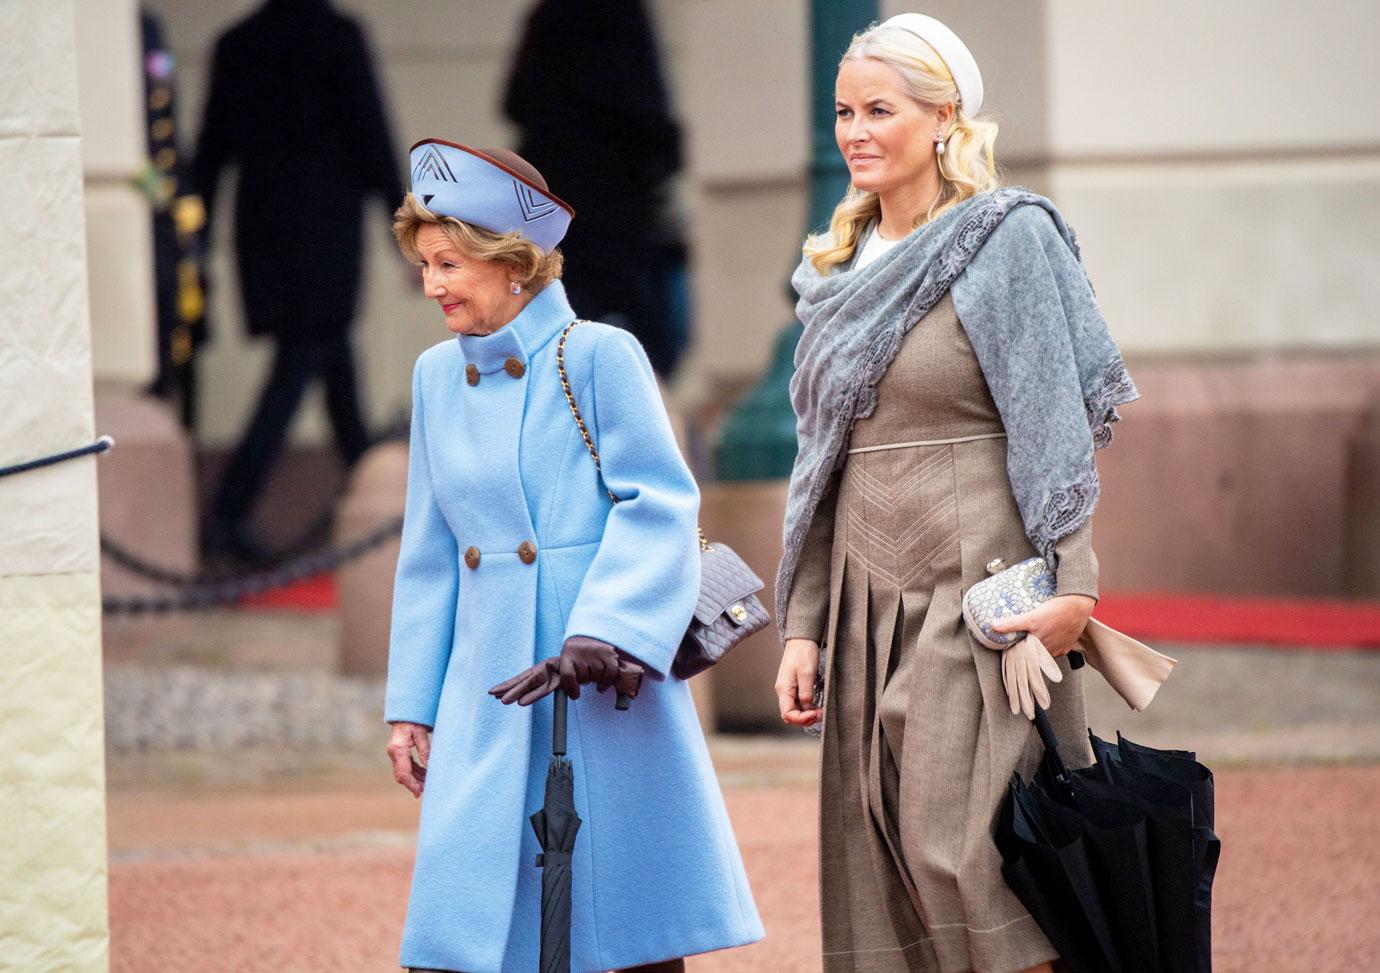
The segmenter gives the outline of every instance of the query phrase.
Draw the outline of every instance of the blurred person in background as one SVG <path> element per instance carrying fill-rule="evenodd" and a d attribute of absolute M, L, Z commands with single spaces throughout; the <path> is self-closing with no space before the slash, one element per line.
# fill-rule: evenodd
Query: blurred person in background
<path fill-rule="evenodd" d="M 596 318 L 626 328 L 641 341 L 659 378 L 670 379 L 689 341 L 688 290 L 686 284 L 687 248 L 670 199 L 673 181 L 682 164 L 680 128 L 672 112 L 651 17 L 643 0 L 539 0 L 528 17 L 508 83 L 503 110 L 521 131 L 518 151 L 558 186 L 582 216 L 562 246 L 571 259 L 565 282 L 573 304 Z"/>
<path fill-rule="evenodd" d="M 278 453 L 308 384 L 321 378 L 337 449 L 351 466 L 369 445 L 349 338 L 360 290 L 363 204 L 373 195 L 393 209 L 403 191 L 375 72 L 363 32 L 355 21 L 336 12 L 326 0 L 270 0 L 216 42 L 207 101 L 193 167 L 208 212 L 213 212 L 219 173 L 230 164 L 238 167 L 235 233 L 237 262 L 248 332 L 273 337 L 277 344 L 272 369 L 248 427 L 225 467 L 206 527 L 206 544 L 257 562 L 267 557 L 247 525 L 252 505 Z"/>
<path fill-rule="evenodd" d="M 573 854 L 571 969 L 583 973 L 613 969 L 665 973 L 683 970 L 683 956 L 755 942 L 764 935 L 687 684 L 669 671 L 699 595 L 698 489 L 676 445 L 647 356 L 633 335 L 605 324 L 577 321 L 563 285 L 561 241 L 574 213 L 530 163 L 510 152 L 426 139 L 412 149 L 412 187 L 394 221 L 400 249 L 421 268 L 424 290 L 457 338 L 432 347 L 417 361 L 404 528 L 395 584 L 385 710 L 395 779 L 422 801 L 416 858 L 400 961 L 411 969 L 486 973 L 537 968 L 539 954 L 542 876 L 533 861 L 541 850 L 527 816 L 543 804 L 557 686 L 570 695 L 568 743 L 580 829 Z M 582 684 L 638 696 L 628 712 L 616 712 L 611 694 L 581 693 Z M 578 409 L 601 456 L 601 469 L 588 451 L 572 411 Z M 639 693 L 617 681 L 631 666 L 647 672 Z"/>
<path fill-rule="evenodd" d="M 1043 750 L 1031 720 L 1036 702 L 1047 709 L 1072 767 L 1091 764 L 1080 675 L 1064 659 L 1086 625 L 1099 590 L 1090 519 L 1099 491 L 1093 451 L 1109 443 L 1116 406 L 1137 396 L 1081 267 L 1073 236 L 1051 202 L 1025 190 L 997 188 L 993 150 L 997 127 L 981 118 L 982 80 L 973 56 L 954 33 L 933 18 L 905 13 L 854 37 L 836 79 L 836 138 L 852 181 L 826 232 L 808 239 L 794 281 L 804 324 L 792 387 L 801 444 L 790 486 L 778 591 L 778 621 L 786 643 L 775 690 L 786 723 L 823 726 L 820 809 L 823 950 L 825 971 L 1050 970 L 1057 951 L 1004 881 L 991 827 L 1013 773 L 1031 776 Z M 1057 573 L 1057 595 L 1027 614 L 998 622 L 997 630 L 1030 632 L 1000 653 L 981 646 L 966 630 L 962 593 L 991 572 L 1039 556 Z"/>
<path fill-rule="evenodd" d="M 139 182 L 149 200 L 152 213 L 158 348 L 157 374 L 149 393 L 178 404 L 183 425 L 194 432 L 196 415 L 195 351 L 206 338 L 203 266 L 205 211 L 200 197 L 195 191 L 176 131 L 175 58 L 166 44 L 160 19 L 143 8 L 140 12 L 144 74 L 148 161 Z"/>

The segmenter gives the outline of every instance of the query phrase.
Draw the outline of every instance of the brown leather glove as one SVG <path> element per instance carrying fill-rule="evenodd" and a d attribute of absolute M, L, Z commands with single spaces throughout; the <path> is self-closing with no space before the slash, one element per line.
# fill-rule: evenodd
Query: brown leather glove
<path fill-rule="evenodd" d="M 492 687 L 487 693 L 499 699 L 505 706 L 515 702 L 523 706 L 528 706 L 553 692 L 559 685 L 559 657 L 551 657 Z"/>
<path fill-rule="evenodd" d="M 561 656 L 544 660 L 519 674 L 491 688 L 488 692 L 505 704 L 531 705 L 560 687 L 573 699 L 579 699 L 581 685 L 593 683 L 600 693 L 613 685 L 620 695 L 635 699 L 640 688 L 644 671 L 643 667 L 631 661 L 613 646 L 601 641 L 583 636 L 575 636 L 565 641 Z"/>
<path fill-rule="evenodd" d="M 584 636 L 574 636 L 565 640 L 559 660 L 559 678 L 561 687 L 571 699 L 579 699 L 581 685 L 593 683 L 601 693 L 612 684 L 617 673 L 620 660 L 618 650 L 607 642 Z"/>

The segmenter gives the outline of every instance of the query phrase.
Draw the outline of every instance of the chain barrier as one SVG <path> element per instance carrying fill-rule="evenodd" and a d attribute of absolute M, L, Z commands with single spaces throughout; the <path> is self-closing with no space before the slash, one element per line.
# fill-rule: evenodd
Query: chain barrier
<path fill-rule="evenodd" d="M 339 547 L 306 553 L 302 550 L 329 527 L 335 504 L 331 502 L 292 545 L 276 554 L 272 566 L 244 574 L 191 574 L 175 571 L 146 561 L 103 534 L 100 539 L 101 551 L 126 569 L 145 578 L 177 589 L 167 594 L 135 597 L 107 597 L 101 605 L 106 614 L 134 614 L 200 610 L 236 604 L 247 597 L 278 589 L 335 570 L 401 535 L 403 520 L 400 516 L 363 536 Z M 113 447 L 114 439 L 104 435 L 95 442 L 82 447 L 0 468 L 0 478 L 25 472 L 89 455 L 105 453 Z"/>
<path fill-rule="evenodd" d="M 245 598 L 288 586 L 317 575 L 333 571 L 373 550 L 401 534 L 403 519 L 399 517 L 355 540 L 336 548 L 299 556 L 276 568 L 222 579 L 175 585 L 178 589 L 168 594 L 132 597 L 111 597 L 103 599 L 103 611 L 108 614 L 161 614 L 170 612 L 204 610 L 237 604 Z M 119 547 L 102 538 L 102 548 L 123 565 L 142 562 L 122 549 L 118 557 L 112 552 Z M 154 569 L 169 577 L 175 573 Z"/>
<path fill-rule="evenodd" d="M 154 564 L 133 553 L 108 536 L 101 535 L 101 550 L 127 570 L 156 583 L 181 587 L 225 584 L 246 576 L 243 572 L 208 572 L 192 574 Z M 254 564 L 254 570 L 261 573 L 282 567 L 308 554 L 321 545 L 328 534 L 337 508 L 348 490 L 348 481 L 342 483 L 335 494 L 309 524 L 293 540 L 274 551 L 263 562 Z M 375 442 L 407 442 L 410 421 L 403 415 L 394 419 Z"/>
<path fill-rule="evenodd" d="M 102 534 L 100 538 L 101 551 L 121 567 L 150 581 L 161 584 L 182 587 L 224 584 L 247 575 L 241 571 L 187 573 L 155 564 L 132 552 L 107 535 Z M 327 533 L 334 517 L 334 507 L 343 494 L 343 490 L 294 541 L 274 553 L 266 562 L 254 565 L 255 571 L 262 573 L 284 566 L 312 552 L 313 545 L 320 546 L 320 538 Z"/>

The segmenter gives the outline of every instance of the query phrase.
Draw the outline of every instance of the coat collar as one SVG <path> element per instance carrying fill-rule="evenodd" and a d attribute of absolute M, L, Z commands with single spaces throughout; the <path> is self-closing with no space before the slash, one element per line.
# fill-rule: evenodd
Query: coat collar
<path fill-rule="evenodd" d="M 525 363 L 575 318 L 562 284 L 557 280 L 546 285 L 512 321 L 494 333 L 484 336 L 458 335 L 458 341 L 466 364 L 475 364 L 482 375 L 502 370 L 508 358 L 516 358 Z"/>

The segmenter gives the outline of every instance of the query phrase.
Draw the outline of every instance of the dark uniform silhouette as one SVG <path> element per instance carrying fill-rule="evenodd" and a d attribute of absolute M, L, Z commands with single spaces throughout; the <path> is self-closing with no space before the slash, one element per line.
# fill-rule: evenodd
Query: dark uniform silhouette
<path fill-rule="evenodd" d="M 191 430 L 195 425 L 195 350 L 205 339 L 203 261 L 205 214 L 201 199 L 194 189 L 176 132 L 176 102 L 174 58 L 166 46 L 160 20 L 147 10 L 140 13 L 144 65 L 148 163 L 138 182 L 148 197 L 153 216 L 152 225 L 158 341 L 158 372 L 149 392 L 179 405 L 183 424 Z"/>
<path fill-rule="evenodd" d="M 271 335 L 278 344 L 272 371 L 247 432 L 229 460 L 207 527 L 209 543 L 254 552 L 245 524 L 251 505 L 278 451 L 308 382 L 321 377 L 337 446 L 347 463 L 353 463 L 368 446 L 349 337 L 360 288 L 363 204 L 374 194 L 391 210 L 401 201 L 403 190 L 379 91 L 364 35 L 355 21 L 336 12 L 326 0 L 270 0 L 216 42 L 208 99 L 193 166 L 207 209 L 213 211 L 219 174 L 226 165 L 236 164 L 239 173 L 235 217 L 236 255 L 249 333 Z"/>
<path fill-rule="evenodd" d="M 668 190 L 682 163 L 680 128 L 672 113 L 651 19 L 642 0 L 539 0 L 529 16 L 508 83 L 503 109 L 521 129 L 519 153 L 541 171 L 551 186 L 580 213 L 561 245 L 567 259 L 562 280 L 578 314 L 623 326 L 638 337 L 658 375 L 671 375 L 689 339 L 684 300 L 678 298 L 687 250 L 679 230 L 669 218 Z"/>

